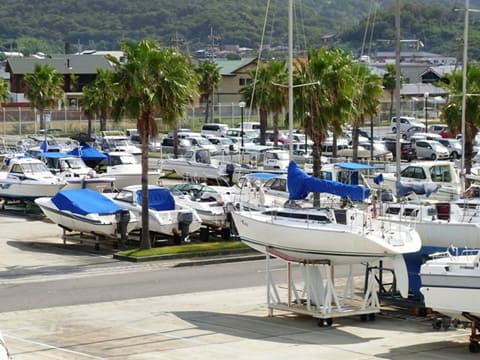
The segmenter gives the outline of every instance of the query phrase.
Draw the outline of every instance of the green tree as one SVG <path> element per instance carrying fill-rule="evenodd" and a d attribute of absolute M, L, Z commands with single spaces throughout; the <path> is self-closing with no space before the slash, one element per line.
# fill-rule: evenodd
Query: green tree
<path fill-rule="evenodd" d="M 142 170 L 141 182 L 142 188 L 142 223 L 141 248 L 146 249 L 151 247 L 149 235 L 148 170 L 148 145 L 150 137 L 155 137 L 158 133 L 154 115 L 158 112 L 164 122 L 173 123 L 182 115 L 186 106 L 191 103 L 198 85 L 197 77 L 186 56 L 180 54 L 173 49 L 160 47 L 155 40 L 142 40 L 138 43 L 122 42 L 122 48 L 128 60 L 124 63 L 111 56 L 107 57 L 114 63 L 117 70 L 114 81 L 115 89 L 117 96 L 113 109 L 113 117 L 119 119 L 123 114 L 137 119 L 137 125 L 141 138 L 142 154 L 141 158 Z"/>
<path fill-rule="evenodd" d="M 446 105 L 442 113 L 442 117 L 453 132 L 457 133 L 461 133 L 462 129 L 461 123 L 463 83 L 462 82 L 463 77 L 462 71 L 456 71 L 446 76 L 448 80 L 448 84 L 441 84 L 449 90 L 450 94 L 449 101 Z M 467 95 L 466 99 L 465 118 L 465 127 L 466 133 L 462 135 L 462 142 L 465 147 L 464 151 L 465 157 L 464 161 L 465 167 L 464 171 L 468 175 L 471 171 L 471 167 L 473 148 L 473 140 L 480 125 L 480 97 Z M 480 93 L 480 63 L 476 62 L 474 63 L 469 63 L 467 67 L 467 94 L 476 94 Z"/>
<path fill-rule="evenodd" d="M 44 114 L 46 109 L 54 107 L 63 96 L 64 94 L 63 86 L 64 82 L 62 75 L 56 73 L 54 68 L 47 64 L 44 65 L 36 64 L 33 73 L 26 74 L 24 78 L 25 86 L 25 95 L 30 101 L 33 107 L 39 111 L 40 117 L 40 129 L 47 129 L 46 120 Z"/>
<path fill-rule="evenodd" d="M 113 83 L 114 73 L 105 69 L 98 69 L 96 77 L 94 81 L 83 88 L 82 103 L 85 111 L 90 112 L 90 121 L 94 113 L 100 118 L 100 131 L 105 131 L 107 127 L 107 119 L 111 113 L 114 99 L 116 94 L 114 91 Z M 91 129 L 91 124 L 90 122 L 89 127 Z"/>
<path fill-rule="evenodd" d="M 213 120 L 213 101 L 211 111 L 210 108 L 210 103 L 213 98 L 214 89 L 216 90 L 221 79 L 220 68 L 215 62 L 208 60 L 201 62 L 195 70 L 199 77 L 199 90 L 201 97 L 201 101 L 206 103 L 205 116 L 205 123 L 207 123 L 211 112 L 211 117 Z"/>
<path fill-rule="evenodd" d="M 350 56 L 341 50 L 321 48 L 308 50 L 308 61 L 297 63 L 295 80 L 296 84 L 308 84 L 303 87 L 301 92 L 297 92 L 297 100 L 301 93 L 302 99 L 294 104 L 302 110 L 295 110 L 296 113 L 302 112 L 308 114 L 307 131 L 313 142 L 313 170 L 314 176 L 319 177 L 321 168 L 321 146 L 330 129 L 335 133 L 340 133 L 343 120 L 352 116 L 352 99 L 354 83 L 351 74 L 352 60 Z M 320 198 L 316 197 L 314 201 L 317 207 Z"/>
<path fill-rule="evenodd" d="M 366 65 L 358 63 L 353 65 L 353 81 L 355 82 L 353 100 L 355 116 L 353 117 L 352 130 L 353 161 L 356 162 L 358 159 L 358 148 L 359 132 L 360 126 L 364 125 L 365 117 L 372 117 L 377 113 L 383 93 L 382 83 L 382 79 L 378 76 L 371 73 Z"/>
<path fill-rule="evenodd" d="M 264 145 L 265 141 L 268 117 L 269 113 L 273 113 L 274 141 L 278 142 L 279 115 L 287 103 L 287 70 L 285 61 L 277 60 L 269 60 L 271 61 L 259 65 L 256 70 L 252 70 L 247 73 L 255 80 L 240 90 L 244 100 L 253 107 L 258 109 L 260 122 L 260 143 Z"/>
<path fill-rule="evenodd" d="M 396 86 L 396 69 L 395 65 L 391 64 L 388 64 L 386 68 L 386 72 L 383 76 L 383 78 L 382 83 L 385 90 L 389 93 L 390 97 L 389 116 L 389 120 L 392 119 L 393 115 L 393 111 L 394 97 Z"/>
<path fill-rule="evenodd" d="M 3 80 L 5 79 L 0 79 L 0 104 L 8 101 L 9 97 L 9 90 L 7 81 Z"/>

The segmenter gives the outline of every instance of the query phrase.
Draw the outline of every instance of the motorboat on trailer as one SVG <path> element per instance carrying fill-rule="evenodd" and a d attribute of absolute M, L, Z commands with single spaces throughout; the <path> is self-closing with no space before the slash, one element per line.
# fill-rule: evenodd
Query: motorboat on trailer
<path fill-rule="evenodd" d="M 41 197 L 35 200 L 35 202 L 49 219 L 56 224 L 67 231 L 74 231 L 82 233 L 86 233 L 113 238 L 125 237 L 125 235 L 138 227 L 138 219 L 125 207 L 121 207 L 108 197 L 96 191 L 89 189 L 76 189 L 60 191 L 52 197 Z"/>
<path fill-rule="evenodd" d="M 457 249 L 450 248 L 445 251 L 431 254 L 431 259 L 426 261 L 421 267 L 420 272 L 422 286 L 420 290 L 425 300 L 425 305 L 441 313 L 457 319 L 462 318 L 462 313 L 468 313 L 475 316 L 480 317 L 480 250 L 464 250 L 459 255 Z"/>
<path fill-rule="evenodd" d="M 400 179 L 397 179 L 396 174 L 392 172 L 386 172 L 382 174 L 384 182 L 381 186 L 390 188 L 392 192 L 397 192 L 397 183 L 409 183 L 409 182 L 426 184 L 432 186 L 437 186 L 440 188 L 429 197 L 432 199 L 444 201 L 449 201 L 458 199 L 462 194 L 461 182 L 457 171 L 454 167 L 452 162 L 446 161 L 424 161 L 422 162 L 415 162 L 409 163 L 406 167 L 401 170 Z M 371 183 L 369 184 L 372 188 L 376 188 L 378 184 L 376 184 L 371 177 Z"/>
<path fill-rule="evenodd" d="M 188 208 L 194 209 L 198 214 L 203 224 L 208 228 L 221 231 L 222 237 L 226 239 L 230 237 L 230 230 L 226 207 L 229 201 L 225 201 L 221 192 L 220 187 L 214 186 L 209 186 L 205 184 L 182 183 L 168 187 L 174 197 L 176 203 Z M 205 238 L 206 233 L 202 235 L 201 230 L 201 238 Z"/>
<path fill-rule="evenodd" d="M 348 264 L 375 261 L 384 257 L 400 255 L 418 251 L 421 245 L 420 237 L 414 229 L 398 224 L 387 225 L 372 217 L 368 213 L 353 207 L 343 209 L 284 206 L 285 207 L 267 209 L 263 211 L 241 211 L 232 213 L 234 223 L 241 240 L 251 247 L 263 253 L 270 253 L 271 248 L 290 256 L 308 260 L 328 259 L 332 264 Z M 295 200 L 304 198 L 311 192 L 325 192 L 344 197 L 348 197 L 355 201 L 364 201 L 369 195 L 369 189 L 358 185 L 352 185 L 311 177 L 305 173 L 292 161 L 289 166 L 288 175 L 291 205 L 296 205 Z"/>
<path fill-rule="evenodd" d="M 478 353 L 480 349 L 479 341 L 480 337 L 480 250 L 476 249 L 464 250 L 459 254 L 458 249 L 451 247 L 445 251 L 431 254 L 431 259 L 426 261 L 421 267 L 420 274 L 422 284 L 420 291 L 424 298 L 425 306 L 430 308 L 453 319 L 467 320 L 472 322 L 469 348 L 470 352 Z"/>
<path fill-rule="evenodd" d="M 43 162 L 37 159 L 22 156 L 5 159 L 6 171 L 0 171 L 0 198 L 8 200 L 33 200 L 39 197 L 48 196 L 52 196 L 67 185 L 67 182 L 59 177 L 52 174 Z"/>
<path fill-rule="evenodd" d="M 188 242 L 190 234 L 199 230 L 201 226 L 201 219 L 194 209 L 183 206 L 176 201 L 168 188 L 152 185 L 148 185 L 148 192 L 149 218 L 149 230 L 154 237 L 157 234 L 174 238 L 175 243 Z M 132 185 L 122 189 L 117 193 L 109 195 L 115 203 L 130 210 L 136 217 L 140 219 L 142 214 L 142 190 L 141 185 Z M 141 229 L 141 221 L 138 222 L 139 229 Z"/>
<path fill-rule="evenodd" d="M 62 152 L 44 152 L 37 155 L 47 166 L 50 171 L 54 174 L 65 180 L 67 184 L 63 190 L 69 190 L 74 189 L 87 188 L 101 192 L 107 190 L 111 190 L 115 188 L 115 177 L 98 176 L 95 170 L 88 167 L 80 157 Z"/>
<path fill-rule="evenodd" d="M 97 168 L 98 175 L 100 178 L 105 177 L 109 178 L 114 177 L 115 179 L 115 185 L 117 189 L 121 189 L 131 185 L 136 185 L 141 184 L 142 165 L 138 163 L 134 155 L 130 153 L 121 151 L 113 151 L 106 154 L 106 159 L 102 161 Z M 158 170 L 148 169 L 148 184 L 158 184 L 163 174 Z"/>
<path fill-rule="evenodd" d="M 227 163 L 223 163 L 216 159 L 211 158 L 210 152 L 208 149 L 200 148 L 187 151 L 181 158 L 171 158 L 163 160 L 161 164 L 161 171 L 172 171 L 185 178 L 198 180 L 199 179 L 212 179 L 227 178 L 229 174 L 227 172 Z"/>

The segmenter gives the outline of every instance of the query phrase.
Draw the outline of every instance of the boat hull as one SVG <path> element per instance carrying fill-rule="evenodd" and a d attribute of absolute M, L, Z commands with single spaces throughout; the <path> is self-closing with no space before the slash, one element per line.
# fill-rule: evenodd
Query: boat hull
<path fill-rule="evenodd" d="M 34 182 L 30 183 L 25 181 L 17 181 L 14 179 L 7 179 L 9 180 L 2 179 L 0 182 L 0 198 L 8 199 L 25 200 L 33 200 L 40 197 L 48 196 L 52 196 L 65 187 L 66 183 L 47 184 L 43 184 L 38 182 Z"/>
<path fill-rule="evenodd" d="M 419 238 L 415 231 L 406 229 L 402 232 L 398 232 L 395 237 L 387 235 L 384 239 L 373 231 L 369 234 L 369 230 L 358 227 L 339 224 L 321 224 L 305 221 L 293 221 L 253 212 L 232 212 L 233 219 L 241 240 L 251 247 L 263 253 L 270 253 L 269 248 L 272 248 L 290 256 L 307 260 L 321 260 L 328 259 L 333 264 L 347 264 L 374 261 L 387 256 L 392 256 L 408 252 L 418 251 L 420 244 Z"/>
<path fill-rule="evenodd" d="M 422 284 L 420 290 L 425 302 L 425 306 L 429 307 L 439 312 L 454 318 L 458 318 L 462 317 L 462 313 L 468 313 L 476 316 L 480 316 L 480 269 L 478 265 L 478 257 L 470 256 L 447 256 L 449 257 L 435 259 L 427 261 L 421 268 L 420 273 Z"/>
<path fill-rule="evenodd" d="M 59 210 L 51 201 L 49 197 L 35 199 L 35 202 L 52 222 L 69 231 L 75 231 L 110 237 L 121 237 L 117 229 L 117 223 L 115 214 L 96 216 L 93 214 L 85 216 L 79 215 L 66 211 Z M 132 219 L 127 226 L 127 233 L 133 230 L 137 227 L 137 223 L 136 219 Z"/>

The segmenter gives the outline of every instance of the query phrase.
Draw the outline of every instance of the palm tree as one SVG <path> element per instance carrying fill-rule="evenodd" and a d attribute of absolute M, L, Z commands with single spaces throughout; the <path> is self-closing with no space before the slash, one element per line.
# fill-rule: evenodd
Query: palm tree
<path fill-rule="evenodd" d="M 453 132 L 457 133 L 461 133 L 462 93 L 463 86 L 462 85 L 462 71 L 457 71 L 447 75 L 448 84 L 441 84 L 448 89 L 451 95 L 447 104 L 442 113 L 443 118 Z M 473 140 L 480 125 L 480 98 L 477 96 L 466 96 L 465 121 L 465 127 L 466 133 L 462 135 L 462 139 L 465 157 L 464 161 L 466 174 L 471 173 L 471 164 L 473 149 Z M 469 63 L 467 67 L 467 94 L 476 94 L 480 93 L 480 63 L 476 62 L 474 63 Z"/>
<path fill-rule="evenodd" d="M 173 123 L 183 114 L 185 106 L 191 103 L 198 84 L 197 77 L 190 64 L 187 57 L 178 53 L 173 49 L 160 47 L 155 40 L 142 40 L 137 43 L 123 42 L 122 47 L 128 61 L 123 63 L 111 56 L 107 57 L 115 66 L 117 70 L 114 81 L 115 90 L 118 96 L 114 102 L 113 115 L 117 119 L 124 114 L 137 119 L 137 125 L 141 138 L 142 154 L 141 158 L 142 170 L 141 182 L 142 188 L 142 221 L 141 248 L 146 249 L 151 247 L 149 235 L 148 194 L 148 147 L 149 139 L 156 136 L 158 132 L 154 116 L 158 112 L 164 122 Z"/>
<path fill-rule="evenodd" d="M 297 69 L 295 79 L 296 84 L 312 84 L 303 87 L 301 92 L 297 92 L 295 105 L 297 114 L 301 112 L 308 115 L 308 122 L 307 131 L 314 144 L 312 153 L 313 161 L 313 175 L 319 178 L 321 167 L 321 148 L 330 128 L 335 133 L 340 134 L 342 121 L 352 116 L 352 97 L 354 84 L 351 74 L 352 61 L 351 57 L 341 50 L 332 50 L 322 48 L 308 50 L 308 61 L 296 63 Z"/>
<path fill-rule="evenodd" d="M 247 72 L 254 80 L 245 87 L 240 90 L 244 100 L 254 108 L 258 108 L 260 124 L 260 142 L 263 146 L 265 143 L 266 132 L 268 117 L 269 113 L 273 113 L 274 119 L 274 123 L 275 141 L 278 141 L 278 124 L 279 114 L 286 105 L 287 101 L 287 88 L 280 85 L 287 83 L 287 70 L 285 61 L 275 60 L 259 65 L 257 69 Z"/>
<path fill-rule="evenodd" d="M 382 80 L 379 76 L 372 74 L 368 68 L 363 64 L 358 63 L 354 65 L 352 75 L 353 73 L 353 79 L 357 85 L 354 87 L 355 93 L 353 97 L 353 101 L 355 108 L 355 115 L 353 119 L 352 141 L 353 153 L 352 159 L 354 162 L 358 160 L 358 148 L 359 130 L 360 126 L 364 125 L 365 116 L 372 116 L 376 114 L 378 109 L 383 92 L 382 85 Z"/>
<path fill-rule="evenodd" d="M 388 92 L 390 96 L 389 119 L 389 120 L 392 119 L 393 113 L 394 96 L 396 87 L 396 70 L 395 65 L 389 63 L 386 67 L 386 72 L 383 76 L 382 84 L 383 84 L 384 89 Z"/>
<path fill-rule="evenodd" d="M 26 74 L 24 78 L 25 86 L 25 95 L 30 101 L 33 107 L 39 111 L 40 115 L 40 125 L 41 129 L 47 129 L 46 122 L 44 115 L 45 110 L 54 106 L 55 106 L 58 101 L 63 98 L 64 92 L 63 88 L 64 80 L 62 75 L 56 73 L 54 68 L 47 64 L 44 65 L 36 64 L 33 73 Z"/>
<path fill-rule="evenodd" d="M 199 77 L 199 91 L 201 96 L 201 100 L 205 101 L 206 105 L 205 114 L 205 123 L 207 123 L 209 118 L 210 111 L 210 107 L 209 107 L 211 99 L 213 99 L 213 93 L 218 87 L 218 85 L 221 79 L 220 68 L 216 63 L 210 60 L 206 60 L 201 62 L 195 70 Z M 213 120 L 213 102 L 211 111 Z"/>
<path fill-rule="evenodd" d="M 113 81 L 114 73 L 108 70 L 102 69 L 97 69 L 97 75 L 94 81 L 83 88 L 82 104 L 89 120 L 89 137 L 91 134 L 91 117 L 95 114 L 99 116 L 100 120 L 100 131 L 106 131 L 106 126 L 107 118 L 110 114 L 112 109 L 112 105 L 115 97 L 115 93 L 113 89 Z"/>

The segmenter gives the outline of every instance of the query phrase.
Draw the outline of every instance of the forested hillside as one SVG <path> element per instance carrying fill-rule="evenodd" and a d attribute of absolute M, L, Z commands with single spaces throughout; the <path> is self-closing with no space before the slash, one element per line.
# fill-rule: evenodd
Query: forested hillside
<path fill-rule="evenodd" d="M 0 9 L 0 50 L 17 50 L 25 52 L 63 52 L 67 42 L 72 50 L 94 48 L 100 50 L 118 49 L 121 39 L 158 38 L 163 45 L 178 45 L 185 51 L 193 51 L 211 44 L 234 44 L 245 47 L 258 48 L 260 42 L 268 2 L 269 6 L 266 25 L 265 45 L 285 47 L 287 35 L 287 0 L 241 0 L 211 0 L 207 1 L 191 0 L 75 0 L 3 0 Z M 383 48 L 392 46 L 383 40 L 394 39 L 392 0 L 375 1 L 361 0 L 304 0 L 295 2 L 295 42 L 297 47 L 302 48 L 322 45 L 322 36 L 335 34 L 339 45 L 358 52 L 366 29 L 374 29 L 373 35 L 368 37 L 370 47 Z M 417 37 L 425 43 L 425 50 L 442 52 L 457 56 L 463 30 L 463 11 L 452 12 L 452 7 L 464 8 L 464 1 L 440 0 L 402 1 L 402 37 Z M 472 40 L 476 42 L 477 25 L 480 14 L 472 13 Z M 480 0 L 471 0 L 471 8 L 480 7 Z"/>

